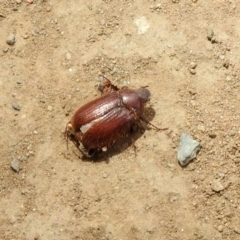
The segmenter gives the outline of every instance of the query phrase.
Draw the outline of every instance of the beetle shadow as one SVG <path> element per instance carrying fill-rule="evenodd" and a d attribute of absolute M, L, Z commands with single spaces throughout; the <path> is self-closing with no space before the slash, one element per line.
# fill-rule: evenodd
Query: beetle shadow
<path fill-rule="evenodd" d="M 134 151 L 135 157 L 137 154 L 137 150 L 138 150 L 135 145 L 135 143 L 138 139 L 142 137 L 146 130 L 155 130 L 156 132 L 157 127 L 150 123 L 154 118 L 155 116 L 155 110 L 151 107 L 145 107 L 144 112 L 141 120 L 133 126 L 132 130 L 128 133 L 128 135 L 121 138 L 116 141 L 106 152 L 102 151 L 97 151 L 90 157 L 82 156 L 78 158 L 80 158 L 84 161 L 93 162 L 101 162 L 106 161 L 104 162 L 108 163 L 112 157 L 117 155 L 123 152 L 132 147 Z"/>
<path fill-rule="evenodd" d="M 146 122 L 150 123 L 154 118 L 156 114 L 155 110 L 150 106 L 149 107 L 145 107 L 143 114 L 143 118 L 147 121 Z"/>
<path fill-rule="evenodd" d="M 133 147 L 135 156 L 137 150 L 135 146 L 135 142 L 142 136 L 147 129 L 145 129 L 141 126 L 138 126 L 134 131 L 130 133 L 126 136 L 122 137 L 115 142 L 112 146 L 110 146 L 106 152 L 102 151 L 101 150 L 96 152 L 90 157 L 88 157 L 84 156 L 80 158 L 84 161 L 93 162 L 104 162 L 109 163 L 112 157 L 117 155 L 123 152 L 132 147 Z"/>

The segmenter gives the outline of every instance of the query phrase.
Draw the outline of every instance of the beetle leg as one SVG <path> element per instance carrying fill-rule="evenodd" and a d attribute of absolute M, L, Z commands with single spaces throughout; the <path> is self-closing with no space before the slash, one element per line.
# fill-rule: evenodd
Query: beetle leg
<path fill-rule="evenodd" d="M 134 155 L 135 158 L 137 155 L 137 146 L 135 144 L 135 140 L 137 139 L 134 139 L 134 135 L 137 131 L 139 128 L 139 123 L 135 123 L 133 124 L 132 124 L 131 128 L 129 134 L 130 132 L 130 138 L 128 144 L 129 144 L 129 148 L 130 146 L 133 147 Z"/>
<path fill-rule="evenodd" d="M 87 155 L 88 153 L 88 158 L 94 158 L 92 159 L 97 158 L 101 157 L 101 155 L 103 152 L 103 150 L 102 149 L 89 149 Z"/>
<path fill-rule="evenodd" d="M 65 138 L 67 142 L 67 150 L 68 148 L 68 143 L 69 137 L 72 142 L 72 138 L 74 135 L 73 129 L 71 123 L 69 123 L 71 122 L 67 123 L 64 134 Z"/>
<path fill-rule="evenodd" d="M 100 75 L 104 80 L 99 84 L 98 88 L 102 94 L 102 95 L 106 95 L 112 92 L 120 90 L 119 89 L 119 88 L 111 83 L 111 82 L 106 76 L 102 75 Z"/>
<path fill-rule="evenodd" d="M 88 153 L 90 153 L 90 150 L 88 150 L 81 144 L 80 143 L 78 148 L 85 157 L 89 157 L 92 156 Z"/>
<path fill-rule="evenodd" d="M 147 124 L 151 125 L 154 129 L 155 127 L 155 130 L 159 131 L 168 130 L 168 128 L 159 128 L 145 119 L 146 118 L 140 117 L 140 121 L 141 120 Z"/>
<path fill-rule="evenodd" d="M 135 120 L 139 120 L 139 117 L 135 109 L 131 108 L 130 111 L 132 114 Z"/>
<path fill-rule="evenodd" d="M 69 137 L 67 138 L 69 138 L 71 142 L 73 142 L 75 146 L 79 149 L 80 143 L 78 139 L 75 135 L 71 134 L 69 134 Z"/>

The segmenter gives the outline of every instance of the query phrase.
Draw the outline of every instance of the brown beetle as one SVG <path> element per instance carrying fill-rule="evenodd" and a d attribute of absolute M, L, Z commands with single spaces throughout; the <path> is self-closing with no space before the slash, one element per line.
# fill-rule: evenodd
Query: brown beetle
<path fill-rule="evenodd" d="M 133 130 L 140 120 L 147 121 L 142 118 L 144 104 L 150 99 L 150 91 L 146 88 L 141 88 L 137 90 L 134 90 L 126 88 L 119 89 L 114 85 L 107 78 L 103 76 L 106 79 L 100 87 L 100 91 L 102 92 L 102 96 L 84 105 L 77 110 L 72 117 L 70 122 L 67 125 L 65 133 L 67 137 L 74 142 L 76 146 L 80 149 L 85 156 L 91 157 L 113 145 L 119 138 L 123 137 Z"/>

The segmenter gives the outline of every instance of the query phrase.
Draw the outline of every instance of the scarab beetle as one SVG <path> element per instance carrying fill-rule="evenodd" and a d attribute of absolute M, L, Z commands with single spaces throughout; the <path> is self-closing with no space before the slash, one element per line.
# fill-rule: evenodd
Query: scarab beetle
<path fill-rule="evenodd" d="M 120 138 L 125 136 L 133 130 L 140 120 L 144 120 L 142 116 L 145 104 L 150 98 L 150 92 L 146 87 L 135 90 L 124 87 L 120 89 L 116 86 L 112 84 L 110 80 L 105 77 L 104 80 L 98 89 L 102 92 L 102 96 L 97 98 L 96 99 L 85 104 L 76 111 L 67 125 L 65 133 L 68 139 L 72 140 L 85 156 L 91 157 L 100 152 L 105 151 L 115 143 Z"/>

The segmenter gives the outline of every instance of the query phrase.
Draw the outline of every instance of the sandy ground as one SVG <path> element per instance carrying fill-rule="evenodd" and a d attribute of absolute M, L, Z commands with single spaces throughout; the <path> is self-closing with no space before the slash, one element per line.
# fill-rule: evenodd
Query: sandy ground
<path fill-rule="evenodd" d="M 32 4 L 25 0 L 0 0 L 0 89 L 0 146 L 0 239 L 7 240 L 116 239 L 183 240 L 198 239 L 205 240 L 240 239 L 240 145 L 239 141 L 240 109 L 240 81 L 240 48 L 240 3 L 236 0 L 165 0 L 159 1 L 95 0 L 81 1 L 33 0 Z M 125 85 L 136 88 L 148 85 L 152 95 L 149 105 L 155 112 L 151 122 L 160 127 L 169 127 L 168 131 L 147 130 L 135 140 L 136 156 L 132 146 L 111 154 L 106 161 L 95 162 L 82 160 L 81 155 L 71 142 L 68 150 L 63 134 L 66 124 L 78 107 L 98 96 L 97 86 L 100 72 L 104 72 L 119 88 Z M 202 143 L 202 148 L 197 158 L 185 168 L 180 167 L 176 158 L 179 136 L 183 131 Z M 11 162 L 14 158 L 20 165 L 20 172 L 11 170 Z M 15 42 L 12 46 L 5 42 L 11 32 L 15 37 Z"/>

